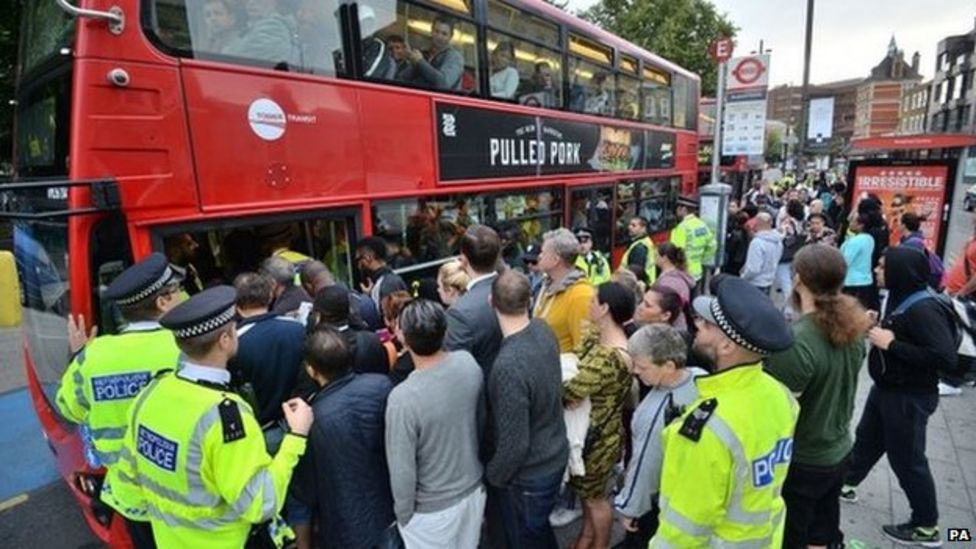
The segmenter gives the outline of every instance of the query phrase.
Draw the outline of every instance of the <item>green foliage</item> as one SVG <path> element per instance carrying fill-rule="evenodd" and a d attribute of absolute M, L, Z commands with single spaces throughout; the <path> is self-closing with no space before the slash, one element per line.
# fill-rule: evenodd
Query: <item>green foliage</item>
<path fill-rule="evenodd" d="M 0 10 L 0 174 L 7 173 L 12 162 L 12 136 L 14 107 L 11 102 L 14 98 L 18 45 L 20 4 L 19 0 L 7 0 L 7 6 Z"/>
<path fill-rule="evenodd" d="M 765 153 L 764 155 L 767 162 L 772 163 L 778 163 L 782 162 L 783 154 L 783 136 L 781 131 L 777 129 L 767 130 L 765 141 Z"/>
<path fill-rule="evenodd" d="M 702 76 L 702 96 L 714 96 L 717 82 L 717 67 L 708 54 L 709 44 L 716 38 L 721 36 L 734 37 L 738 29 L 725 14 L 719 14 L 710 0 L 601 0 L 579 16 L 617 35 Z"/>

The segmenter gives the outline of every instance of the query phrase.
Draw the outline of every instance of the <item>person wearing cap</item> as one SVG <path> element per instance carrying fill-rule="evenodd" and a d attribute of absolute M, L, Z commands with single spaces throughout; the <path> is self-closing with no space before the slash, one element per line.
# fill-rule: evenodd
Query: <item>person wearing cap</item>
<path fill-rule="evenodd" d="M 127 431 L 117 468 L 118 476 L 137 482 L 137 490 L 127 495 L 124 504 L 144 504 L 151 519 L 155 542 L 161 547 L 242 547 L 255 535 L 280 547 L 291 532 L 277 517 L 285 501 L 285 494 L 294 468 L 306 447 L 306 438 L 314 419 L 310 406 L 297 398 L 281 404 L 289 430 L 274 458 L 268 456 L 261 430 L 250 406 L 231 389 L 227 363 L 237 352 L 238 342 L 235 324 L 237 295 L 233 287 L 217 286 L 199 293 L 161 317 L 160 324 L 171 331 L 185 357 L 178 372 L 167 372 L 156 376 L 139 395 L 129 411 Z"/>
<path fill-rule="evenodd" d="M 534 242 L 529 244 L 521 255 L 522 262 L 525 266 L 525 273 L 529 278 L 532 301 L 534 301 L 540 290 L 544 281 L 544 275 L 539 266 L 539 257 L 541 250 L 541 243 Z"/>
<path fill-rule="evenodd" d="M 664 456 L 660 488 L 660 526 L 650 546 L 690 548 L 724 546 L 781 547 L 786 509 L 781 493 L 790 462 L 798 410 L 797 402 L 785 387 L 762 370 L 762 357 L 791 347 L 793 334 L 770 299 L 750 284 L 738 278 L 721 275 L 712 282 L 712 296 L 700 296 L 694 301 L 698 330 L 693 347 L 696 354 L 714 364 L 715 373 L 695 379 L 700 397 L 663 431 Z"/>
<path fill-rule="evenodd" d="M 256 232 L 256 235 L 261 242 L 262 249 L 271 257 L 279 257 L 288 261 L 294 265 L 300 266 L 312 259 L 306 255 L 291 249 L 292 242 L 295 238 L 297 233 L 296 227 L 291 224 L 275 224 L 259 227 Z"/>
<path fill-rule="evenodd" d="M 79 335 L 74 318 L 69 325 L 72 351 L 76 353 L 67 368 L 55 398 L 55 404 L 63 417 L 73 423 L 80 425 L 88 464 L 94 468 L 104 466 L 111 470 L 118 460 L 126 425 L 126 413 L 136 395 L 160 370 L 177 368 L 180 353 L 172 334 L 160 326 L 159 318 L 180 302 L 180 279 L 163 254 L 155 253 L 123 271 L 104 292 L 104 297 L 115 302 L 127 323 L 118 335 L 104 335 L 85 342 L 83 333 Z M 124 517 L 130 536 L 137 547 L 152 547 L 152 540 L 144 510 L 116 504 L 107 483 L 102 494 L 104 501 Z"/>
<path fill-rule="evenodd" d="M 611 271 L 609 263 L 604 255 L 597 250 L 593 250 L 593 235 L 592 230 L 587 227 L 581 226 L 575 229 L 574 232 L 580 244 L 580 253 L 575 263 L 576 267 L 583 271 L 592 285 L 597 286 L 610 280 L 611 275 Z"/>
<path fill-rule="evenodd" d="M 700 285 L 704 269 L 703 263 L 713 263 L 717 249 L 717 243 L 715 235 L 709 226 L 695 214 L 698 208 L 698 201 L 692 198 L 683 196 L 678 199 L 676 213 L 681 222 L 671 231 L 670 242 L 683 249 L 687 260 L 687 271 Z"/>
<path fill-rule="evenodd" d="M 628 231 L 631 241 L 620 262 L 618 269 L 628 268 L 632 266 L 647 273 L 647 284 L 653 284 L 656 279 L 657 272 L 656 265 L 656 247 L 647 231 L 648 221 L 639 215 L 630 219 L 628 226 Z"/>

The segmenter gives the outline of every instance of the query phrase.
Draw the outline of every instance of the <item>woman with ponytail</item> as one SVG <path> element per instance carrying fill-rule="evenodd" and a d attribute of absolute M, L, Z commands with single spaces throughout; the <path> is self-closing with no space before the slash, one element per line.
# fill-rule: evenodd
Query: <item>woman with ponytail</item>
<path fill-rule="evenodd" d="M 783 492 L 787 513 L 783 547 L 842 546 L 843 535 L 839 528 L 839 497 L 844 481 L 852 444 L 850 428 L 859 371 L 866 355 L 865 334 L 873 323 L 857 299 L 841 293 L 847 268 L 843 255 L 835 248 L 822 244 L 812 244 L 799 249 L 793 260 L 792 306 L 803 316 L 793 325 L 795 344 L 791 349 L 768 357 L 767 372 L 786 385 L 798 397 L 800 412 L 795 432 L 792 459 Z"/>
<path fill-rule="evenodd" d="M 670 288 L 681 297 L 681 311 L 676 318 L 671 319 L 670 323 L 680 330 L 689 331 L 693 328 L 685 312 L 694 297 L 693 293 L 696 286 L 696 281 L 687 271 L 687 259 L 684 250 L 670 242 L 658 245 L 657 264 L 659 274 L 655 286 Z"/>

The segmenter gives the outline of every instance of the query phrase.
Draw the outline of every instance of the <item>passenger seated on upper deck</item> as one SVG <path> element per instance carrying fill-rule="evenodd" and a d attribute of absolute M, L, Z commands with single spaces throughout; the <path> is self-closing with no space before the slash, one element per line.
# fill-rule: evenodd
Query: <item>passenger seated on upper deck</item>
<path fill-rule="evenodd" d="M 525 105 L 552 108 L 557 106 L 557 90 L 554 80 L 553 71 L 551 65 L 546 61 L 540 61 L 535 64 L 534 71 L 528 84 L 526 92 L 520 98 L 520 102 Z"/>
<path fill-rule="evenodd" d="M 501 41 L 496 46 L 491 55 L 491 66 L 492 74 L 490 78 L 490 91 L 492 97 L 503 99 L 513 99 L 519 84 L 519 74 L 515 64 L 515 50 L 511 41 Z"/>
<path fill-rule="evenodd" d="M 440 90 L 450 90 L 457 91 L 461 90 L 462 76 L 464 72 L 464 58 L 461 52 L 452 46 L 451 42 L 454 32 L 454 22 L 444 17 L 436 17 L 431 26 L 431 48 L 426 52 L 408 48 L 408 57 L 409 65 L 400 75 L 404 80 Z"/>
<path fill-rule="evenodd" d="M 206 0 L 203 7 L 203 16 L 206 26 L 206 33 L 203 47 L 197 49 L 209 52 L 220 52 L 240 36 L 242 14 L 237 5 L 229 0 Z"/>
<path fill-rule="evenodd" d="M 363 72 L 366 77 L 392 81 L 396 74 L 396 65 L 386 44 L 376 33 L 376 15 L 372 7 L 362 4 L 358 4 L 358 15 L 362 39 Z"/>
<path fill-rule="evenodd" d="M 223 49 L 221 53 L 254 60 L 271 62 L 277 65 L 283 63 L 289 66 L 297 65 L 299 58 L 297 45 L 294 40 L 294 22 L 277 11 L 276 0 L 245 0 L 244 3 L 248 18 L 248 23 L 243 32 Z"/>
<path fill-rule="evenodd" d="M 588 91 L 584 112 L 596 114 L 610 114 L 611 102 L 610 92 L 606 89 L 607 75 L 601 72 L 593 76 L 591 82 L 592 86 Z"/>
<path fill-rule="evenodd" d="M 411 64 L 408 58 L 408 48 L 403 37 L 394 33 L 387 38 L 386 44 L 395 63 L 396 67 L 395 79 L 400 81 L 404 80 L 402 74 Z"/>

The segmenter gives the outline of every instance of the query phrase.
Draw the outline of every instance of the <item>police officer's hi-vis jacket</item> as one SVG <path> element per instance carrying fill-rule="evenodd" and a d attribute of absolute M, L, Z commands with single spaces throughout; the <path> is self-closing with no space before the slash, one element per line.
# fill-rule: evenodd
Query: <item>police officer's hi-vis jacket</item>
<path fill-rule="evenodd" d="M 664 452 L 660 494 L 660 526 L 649 547 L 656 548 L 778 548 L 782 546 L 785 506 L 781 493 L 792 454 L 794 430 L 798 415 L 798 404 L 785 387 L 762 371 L 761 362 L 735 367 L 695 379 L 701 398 L 665 429 L 662 440 Z"/>
<path fill-rule="evenodd" d="M 113 494 L 123 506 L 145 509 L 151 521 L 155 540 L 159 548 L 242 548 L 245 544 L 252 526 L 274 519 L 282 508 L 292 471 L 306 447 L 306 437 L 287 433 L 275 458 L 268 455 L 260 427 L 249 405 L 224 384 L 193 376 L 205 368 L 186 363 L 179 373 L 163 373 L 152 381 L 135 401 L 130 412 L 129 426 L 118 464 L 109 472 L 124 479 L 123 487 L 136 490 Z"/>
<path fill-rule="evenodd" d="M 89 342 L 74 358 L 67 367 L 54 401 L 63 417 L 74 423 L 82 425 L 88 431 L 93 456 L 88 456 L 92 466 L 112 466 L 117 460 L 125 431 L 127 413 L 132 402 L 138 393 L 160 370 L 176 368 L 180 353 L 171 332 L 161 327 L 158 322 L 137 322 L 129 325 L 118 335 L 103 335 Z"/>
<path fill-rule="evenodd" d="M 708 225 L 694 214 L 689 214 L 671 231 L 670 242 L 684 250 L 687 260 L 687 271 L 696 281 L 701 279 L 703 272 L 703 263 L 714 258 L 717 248 L 716 237 Z"/>

